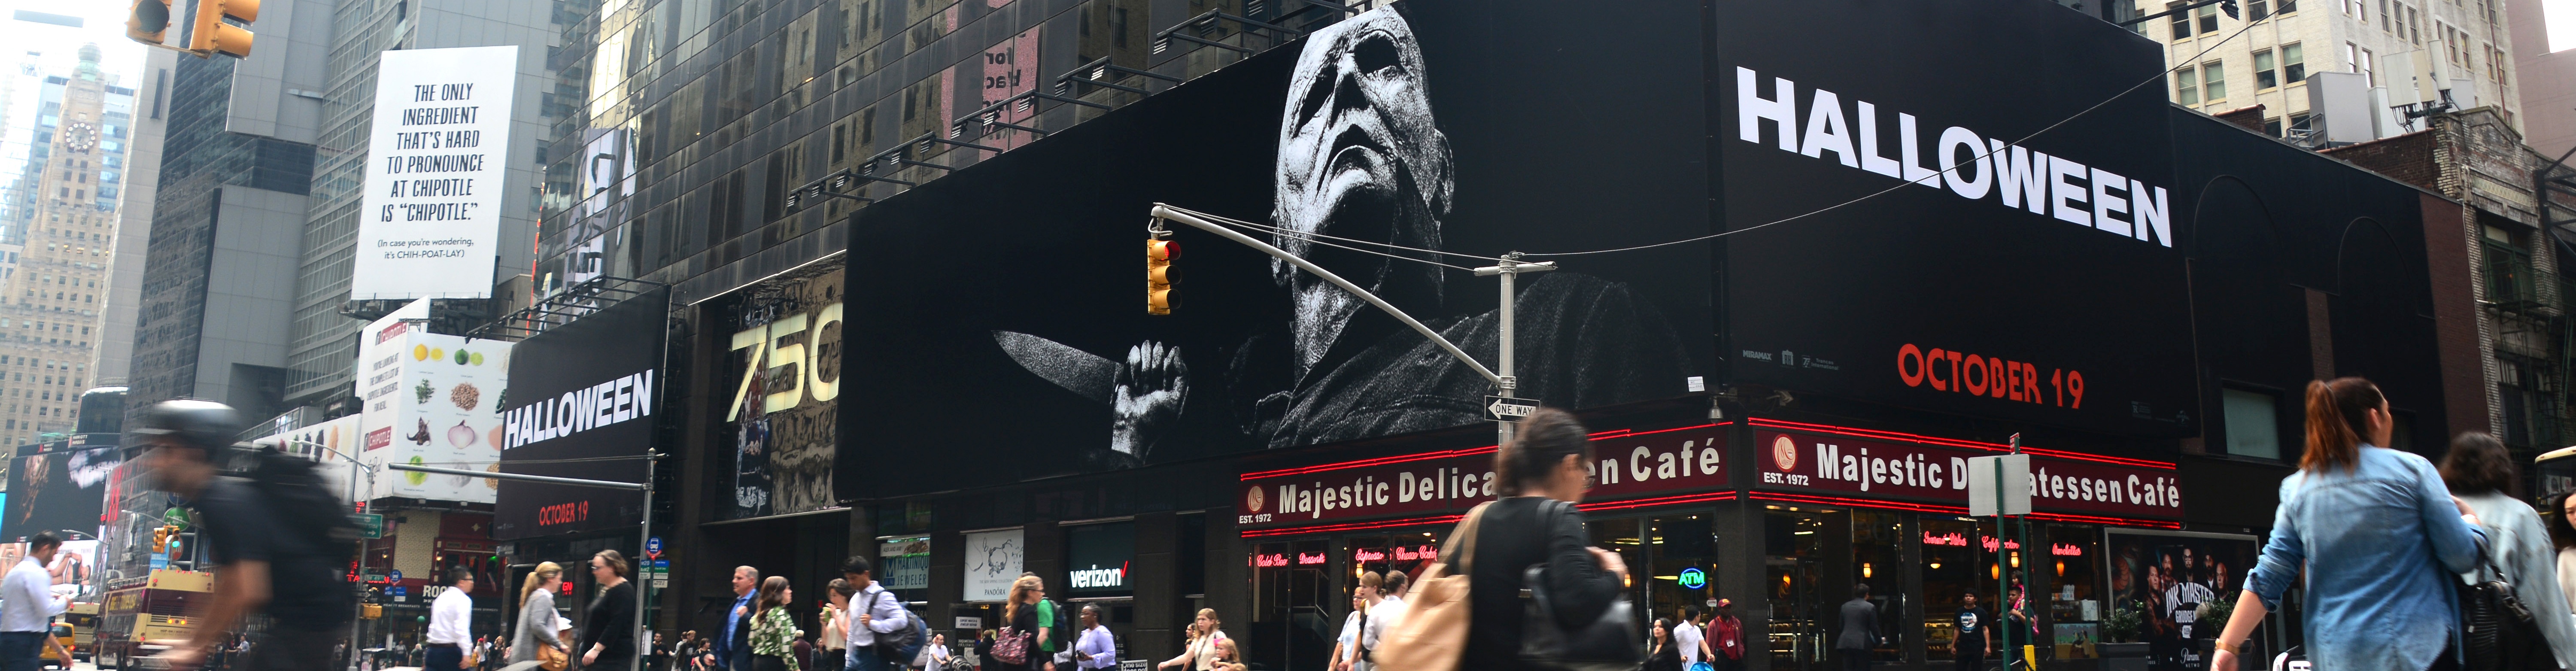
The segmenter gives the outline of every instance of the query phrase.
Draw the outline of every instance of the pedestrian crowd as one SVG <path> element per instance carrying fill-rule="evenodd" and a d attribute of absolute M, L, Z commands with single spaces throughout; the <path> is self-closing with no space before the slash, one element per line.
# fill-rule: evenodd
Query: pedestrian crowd
<path fill-rule="evenodd" d="M 2253 629 L 2299 588 L 2305 660 L 2333 671 L 2411 671 L 2494 668 L 2576 670 L 2576 530 L 2576 493 L 2558 494 L 2544 515 L 2513 493 L 2522 479 L 2511 451 L 2489 434 L 2468 431 L 2451 440 L 2439 462 L 2391 448 L 2398 422 L 2387 398 L 2368 380 L 2349 377 L 2311 383 L 2305 393 L 2305 447 L 2294 472 L 2282 481 L 2272 530 L 2210 649 L 2209 669 L 2238 669 Z M 1629 568 L 1619 554 L 1588 545 L 1582 502 L 1592 459 L 1585 427 L 1564 411 L 1540 407 L 1493 456 L 1496 499 L 1473 507 L 1422 570 L 1361 573 L 1325 665 L 1330 671 L 1503 670 L 1640 667 L 1649 671 L 1738 671 L 1750 653 L 1744 624 L 1726 598 L 1641 622 L 1628 600 Z M 827 586 L 820 611 L 802 620 L 789 579 L 738 566 L 719 628 L 651 639 L 646 671 L 945 671 L 969 661 L 983 671 L 1086 671 L 1118 667 L 1119 645 L 1096 602 L 1073 609 L 1049 599 L 1044 578 L 1024 573 L 1012 583 L 997 620 L 955 650 L 877 577 L 869 559 L 853 556 Z M 220 474 L 233 420 L 220 404 L 172 400 L 147 411 L 136 434 L 157 486 L 186 499 L 204 522 L 217 585 L 191 640 L 162 655 L 178 671 L 218 664 L 253 671 L 325 671 L 348 616 L 347 590 L 328 581 L 337 560 L 268 500 L 301 481 L 271 472 L 246 480 Z M 485 670 L 530 662 L 545 671 L 624 669 L 638 652 L 632 566 L 620 552 L 603 549 L 585 562 L 595 588 L 579 631 L 553 605 L 564 586 L 562 565 L 540 562 L 525 578 L 506 638 L 471 636 L 473 574 L 457 572 L 432 603 L 420 662 L 429 671 Z M 44 568 L 63 542 L 42 532 L 0 580 L 0 671 L 33 671 L 53 641 L 51 620 L 68 606 Z M 2026 641 L 2038 631 L 2017 581 L 1992 614 L 1966 593 L 1949 646 L 1957 669 L 1975 671 L 2003 629 Z M 1245 651 L 1214 609 L 1201 609 L 1187 628 L 1179 654 L 1156 664 L 1157 670 L 1245 671 Z M 1832 646 L 1846 669 L 1865 669 L 1888 636 L 1864 582 L 1841 607 Z M 270 620 L 259 644 L 240 649 L 233 627 L 255 613 Z M 2502 626 L 2474 631 L 2462 622 L 2492 620 Z"/>

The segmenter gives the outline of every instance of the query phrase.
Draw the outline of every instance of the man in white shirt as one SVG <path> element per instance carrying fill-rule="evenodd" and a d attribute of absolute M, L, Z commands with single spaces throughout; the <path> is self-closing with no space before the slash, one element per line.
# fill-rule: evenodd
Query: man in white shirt
<path fill-rule="evenodd" d="M 462 569 L 454 570 L 451 585 L 432 601 L 429 625 L 426 634 L 427 646 L 424 652 L 424 671 L 462 671 L 465 646 L 471 643 L 470 620 L 472 605 L 470 593 L 474 588 L 475 582 L 471 574 Z"/>
<path fill-rule="evenodd" d="M 1367 664 L 1368 669 L 1374 670 L 1373 652 L 1380 647 L 1383 636 L 1399 627 L 1407 611 L 1407 604 L 1403 597 L 1408 579 L 1407 574 L 1401 571 L 1390 570 L 1384 575 L 1381 598 L 1368 610 L 1367 623 L 1362 634 L 1362 650 L 1373 658 Z"/>
<path fill-rule="evenodd" d="M 49 589 L 53 578 L 47 568 L 61 547 L 61 539 L 50 532 L 40 532 L 30 539 L 28 554 L 0 580 L 0 671 L 34 671 L 39 668 L 39 658 L 50 638 L 51 617 L 65 611 L 69 605 L 69 597 L 53 595 Z"/>
<path fill-rule="evenodd" d="M 1674 644 L 1678 648 L 1685 670 L 1701 661 L 1703 631 L 1697 624 L 1698 616 L 1697 607 L 1685 606 L 1682 610 L 1680 619 L 1671 632 Z"/>
<path fill-rule="evenodd" d="M 1072 659 L 1080 669 L 1094 670 L 1111 669 L 1118 666 L 1113 633 L 1100 622 L 1100 607 L 1096 604 L 1086 604 L 1081 607 L 1079 620 L 1081 632 L 1072 652 Z"/>
<path fill-rule="evenodd" d="M 871 562 L 863 557 L 853 556 L 844 565 L 844 578 L 859 590 L 850 601 L 846 671 L 887 671 L 907 668 L 918 651 L 919 641 L 912 641 L 909 649 L 897 649 L 912 624 L 899 599 L 873 581 Z"/>

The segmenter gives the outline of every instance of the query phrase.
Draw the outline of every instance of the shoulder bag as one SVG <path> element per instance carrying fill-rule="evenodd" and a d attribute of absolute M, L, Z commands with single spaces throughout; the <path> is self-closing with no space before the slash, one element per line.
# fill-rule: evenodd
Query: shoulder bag
<path fill-rule="evenodd" d="M 1472 607 L 1470 588 L 1475 537 L 1483 516 L 1493 502 L 1476 505 L 1461 521 L 1441 549 L 1444 562 L 1433 564 L 1407 594 L 1409 612 L 1393 631 L 1385 634 L 1371 654 L 1378 667 L 1410 671 L 1457 671 L 1467 644 Z"/>
<path fill-rule="evenodd" d="M 1545 668 L 1573 671 L 1621 671 L 1638 668 L 1644 663 L 1639 653 L 1643 645 L 1636 632 L 1633 607 L 1624 592 L 1591 621 L 1573 629 L 1564 628 L 1556 617 L 1545 575 L 1548 565 L 1540 562 L 1523 569 L 1523 586 L 1519 592 L 1524 611 L 1520 657 L 1525 662 Z M 1544 517 L 1575 513 L 1567 502 L 1548 500 L 1540 508 Z"/>
<path fill-rule="evenodd" d="M 2511 580 L 2481 546 L 2479 551 L 2482 570 L 2475 581 L 2457 585 L 2467 669 L 2511 671 L 2557 669 L 2556 659 L 2538 626 L 2533 611 L 2515 595 Z"/>
<path fill-rule="evenodd" d="M 1019 665 L 1026 663 L 1030 646 L 1030 637 L 1034 632 L 1018 632 L 1015 628 L 1006 626 L 1001 629 L 991 646 L 991 655 L 997 660 L 1006 664 Z"/>

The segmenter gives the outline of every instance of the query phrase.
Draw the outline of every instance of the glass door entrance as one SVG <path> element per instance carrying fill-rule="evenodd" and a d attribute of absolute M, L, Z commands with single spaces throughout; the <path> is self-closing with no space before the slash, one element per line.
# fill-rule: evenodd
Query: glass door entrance
<path fill-rule="evenodd" d="M 1764 518 L 1766 554 L 1765 573 L 1771 617 L 1767 640 L 1773 669 L 1780 671 L 1804 671 L 1826 668 L 1831 647 L 1830 627 L 1835 626 L 1833 607 L 1839 604 L 1828 596 L 1842 593 L 1826 584 L 1825 556 L 1828 521 L 1827 513 L 1778 510 L 1768 510 Z"/>

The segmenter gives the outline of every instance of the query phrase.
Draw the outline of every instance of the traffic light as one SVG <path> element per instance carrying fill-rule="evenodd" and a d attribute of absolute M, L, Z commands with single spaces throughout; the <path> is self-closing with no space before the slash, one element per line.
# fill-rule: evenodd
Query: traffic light
<path fill-rule="evenodd" d="M 197 0 L 196 24 L 191 34 L 189 49 L 201 55 L 218 52 L 237 58 L 247 58 L 252 50 L 255 35 L 244 27 L 257 20 L 259 0 Z M 236 26 L 226 23 L 224 19 L 239 21 L 245 26 Z"/>
<path fill-rule="evenodd" d="M 2223 13 L 2231 19 L 2240 19 L 2240 10 L 2238 0 L 2221 0 L 2220 7 Z"/>
<path fill-rule="evenodd" d="M 126 33 L 130 40 L 149 45 L 160 46 L 165 44 L 165 33 L 170 23 L 170 0 L 135 0 L 127 25 Z"/>
<path fill-rule="evenodd" d="M 1178 270 L 1171 265 L 1180 252 L 1176 241 L 1169 240 L 1169 232 L 1155 231 L 1147 243 L 1148 264 L 1147 269 L 1147 312 L 1152 315 L 1170 315 L 1178 302 L 1172 285 L 1178 280 Z"/>
<path fill-rule="evenodd" d="M 168 552 L 171 538 L 176 528 L 172 526 L 164 526 L 153 528 L 153 552 L 158 553 Z"/>

